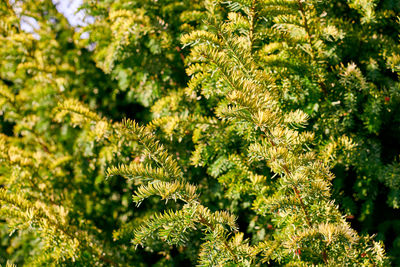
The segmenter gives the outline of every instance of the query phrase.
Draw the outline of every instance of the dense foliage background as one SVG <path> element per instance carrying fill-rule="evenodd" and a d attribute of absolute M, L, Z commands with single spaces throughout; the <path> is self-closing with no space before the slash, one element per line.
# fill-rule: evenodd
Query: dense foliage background
<path fill-rule="evenodd" d="M 0 263 L 33 266 L 149 266 L 182 266 L 199 264 L 204 266 L 305 265 L 328 265 L 377 266 L 400 265 L 400 41 L 400 1 L 396 0 L 277 0 L 199 1 L 195 0 L 85 1 L 80 9 L 91 19 L 85 27 L 72 27 L 50 0 L 0 2 L 0 239 Z M 33 33 L 22 29 L 32 23 Z"/>

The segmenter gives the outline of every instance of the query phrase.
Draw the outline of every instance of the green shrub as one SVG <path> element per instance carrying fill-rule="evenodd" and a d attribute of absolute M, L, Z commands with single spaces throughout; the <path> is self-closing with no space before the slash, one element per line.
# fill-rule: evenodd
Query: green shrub
<path fill-rule="evenodd" d="M 1 57 L 0 70 L 0 219 L 1 246 L 0 263 L 33 266 L 173 266 L 177 265 L 232 266 L 286 265 L 291 266 L 386 266 L 400 261 L 399 222 L 400 177 L 398 155 L 400 84 L 399 1 L 238 0 L 234 1 L 206 0 L 85 1 L 81 8 L 92 18 L 89 24 L 79 29 L 72 28 L 50 0 L 34 1 L 7 1 L 0 4 Z M 37 26 L 34 34 L 24 31 L 20 26 L 33 20 Z M 389 257 L 385 253 L 383 242 L 387 245 Z"/>

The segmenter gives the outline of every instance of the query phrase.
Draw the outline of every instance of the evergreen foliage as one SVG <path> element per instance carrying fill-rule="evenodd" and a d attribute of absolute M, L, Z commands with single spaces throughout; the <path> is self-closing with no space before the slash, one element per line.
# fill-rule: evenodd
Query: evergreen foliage
<path fill-rule="evenodd" d="M 74 30 L 50 0 L 17 0 L 0 2 L 0 236 L 0 264 L 8 266 L 184 266 L 188 265 L 211 266 L 384 266 L 400 264 L 400 181 L 399 144 L 400 125 L 398 120 L 400 96 L 400 2 L 396 0 L 331 1 L 303 0 L 196 0 L 84 1 L 81 8 L 91 19 L 88 25 Z M 33 33 L 22 28 L 31 23 Z"/>

